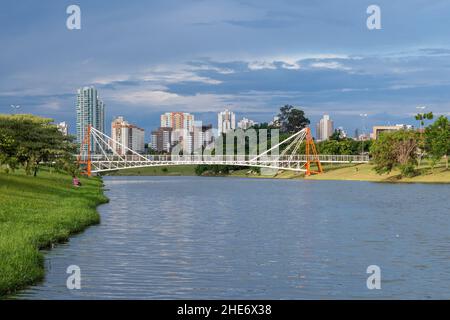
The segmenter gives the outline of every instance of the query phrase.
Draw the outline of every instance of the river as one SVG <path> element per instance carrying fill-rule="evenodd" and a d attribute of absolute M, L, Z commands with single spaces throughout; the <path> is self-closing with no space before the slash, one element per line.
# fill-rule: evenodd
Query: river
<path fill-rule="evenodd" d="M 407 299 L 450 298 L 450 185 L 390 184 L 362 182 L 183 177 L 105 177 L 106 193 L 111 202 L 99 207 L 101 224 L 89 228 L 83 233 L 73 236 L 68 243 L 59 245 L 45 253 L 46 278 L 43 282 L 17 294 L 18 299 L 317 299 Z M 81 273 L 81 290 L 70 290 L 66 288 L 67 268 L 71 265 L 79 266 Z M 381 289 L 369 290 L 365 282 L 370 275 L 366 272 L 369 265 L 379 266 L 381 273 Z"/>

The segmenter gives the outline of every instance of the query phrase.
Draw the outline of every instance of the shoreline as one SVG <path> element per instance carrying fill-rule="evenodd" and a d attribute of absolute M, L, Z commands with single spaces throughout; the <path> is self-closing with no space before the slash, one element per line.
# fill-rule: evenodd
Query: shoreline
<path fill-rule="evenodd" d="M 46 168 L 39 170 L 38 177 L 27 176 L 20 170 L 8 174 L 0 173 L 0 217 L 3 221 L 0 225 L 0 285 L 0 299 L 14 298 L 14 294 L 43 280 L 45 276 L 44 255 L 41 249 L 50 249 L 59 244 L 69 241 L 71 236 L 82 232 L 89 227 L 100 223 L 100 216 L 97 210 L 98 206 L 109 201 L 104 194 L 104 186 L 101 178 L 80 178 L 82 185 L 79 189 L 72 186 L 71 177 L 63 173 L 52 172 Z"/>
<path fill-rule="evenodd" d="M 326 181 L 355 181 L 384 183 L 407 184 L 414 184 L 418 183 L 429 184 L 450 184 L 450 171 L 441 166 L 434 169 L 434 171 L 427 167 L 422 167 L 418 169 L 418 175 L 410 178 L 401 176 L 399 171 L 395 170 L 388 174 L 379 175 L 373 169 L 373 165 L 369 164 L 360 164 L 356 165 L 326 166 L 323 174 L 306 177 L 303 173 L 298 173 L 291 171 L 282 171 L 272 175 L 263 175 L 251 173 L 251 168 L 236 170 L 227 174 L 211 174 L 195 175 L 195 166 L 180 166 L 154 167 L 134 169 L 127 169 L 107 174 L 104 176 L 157 176 L 161 177 L 176 176 L 222 177 L 237 178 L 272 179 L 303 180 L 313 181 L 315 180 Z"/>

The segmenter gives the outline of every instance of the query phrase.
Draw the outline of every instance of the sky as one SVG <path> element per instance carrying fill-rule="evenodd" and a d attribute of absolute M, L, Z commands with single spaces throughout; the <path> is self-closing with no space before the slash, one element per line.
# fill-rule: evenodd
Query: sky
<path fill-rule="evenodd" d="M 246 117 L 262 123 L 270 121 L 282 105 L 291 104 L 303 110 L 314 125 L 323 114 L 329 114 L 337 127 L 342 125 L 351 136 L 356 128 L 369 130 L 372 125 L 405 123 L 414 124 L 413 116 L 421 105 L 437 114 L 450 114 L 450 0 L 416 0 L 378 1 L 355 0 L 337 1 L 285 0 L 270 1 L 258 0 L 173 0 L 155 1 L 83 0 L 75 1 L 57 0 L 2 0 L 0 11 L 0 113 L 12 113 L 11 105 L 21 105 L 20 112 L 37 114 L 70 123 L 70 132 L 74 133 L 76 116 L 75 107 L 77 87 L 94 85 L 106 104 L 106 126 L 110 128 L 110 120 L 120 115 L 146 130 L 147 140 L 159 123 L 159 114 L 171 111 L 192 112 L 198 120 L 217 126 L 217 112 L 227 108 L 237 113 L 237 119 Z M 68 30 L 66 8 L 74 3 L 81 8 L 81 30 Z M 369 30 L 366 25 L 368 5 L 377 4 L 381 10 L 381 30 Z"/>

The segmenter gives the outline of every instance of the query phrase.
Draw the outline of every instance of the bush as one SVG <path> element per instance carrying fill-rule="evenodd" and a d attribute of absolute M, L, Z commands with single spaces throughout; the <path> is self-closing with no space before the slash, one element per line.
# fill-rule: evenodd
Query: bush
<path fill-rule="evenodd" d="M 415 168 L 414 164 L 408 163 L 410 164 L 402 165 L 400 167 L 401 175 L 404 177 L 409 177 L 409 178 L 413 177 L 417 175 L 417 172 Z"/>

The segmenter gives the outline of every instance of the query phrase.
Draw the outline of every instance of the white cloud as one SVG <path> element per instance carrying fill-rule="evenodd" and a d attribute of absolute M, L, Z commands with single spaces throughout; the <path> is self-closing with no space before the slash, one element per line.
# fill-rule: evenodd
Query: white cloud
<path fill-rule="evenodd" d="M 321 61 L 319 62 L 315 62 L 310 64 L 310 67 L 315 68 L 323 69 L 342 70 L 348 71 L 352 69 L 350 68 L 345 66 L 338 62 L 334 61 Z"/>
<path fill-rule="evenodd" d="M 188 66 L 187 68 L 188 70 L 197 71 L 212 71 L 216 72 L 220 74 L 231 74 L 235 73 L 235 70 L 228 68 L 222 68 L 214 66 L 203 64 L 205 65 L 192 66 Z"/>
<path fill-rule="evenodd" d="M 123 91 L 112 94 L 112 98 L 117 101 L 133 105 L 137 107 L 147 107 L 156 110 L 165 110 L 169 107 L 174 110 L 197 112 L 217 111 L 223 109 L 225 105 L 227 105 L 232 96 L 230 95 L 203 94 L 187 95 L 186 96 L 166 91 L 138 90 L 132 91 Z"/>
<path fill-rule="evenodd" d="M 130 80 L 130 76 L 128 75 L 120 74 L 122 75 L 111 75 L 102 77 L 94 78 L 91 82 L 95 84 L 106 85 L 114 82 L 118 82 Z"/>
<path fill-rule="evenodd" d="M 299 70 L 301 67 L 299 63 L 296 62 L 292 63 L 286 62 L 281 64 L 282 68 L 292 70 Z"/>
<path fill-rule="evenodd" d="M 274 63 L 272 60 L 272 62 L 268 61 L 254 61 L 248 63 L 248 68 L 251 70 L 256 70 L 271 69 L 275 69 L 277 68 Z"/>

